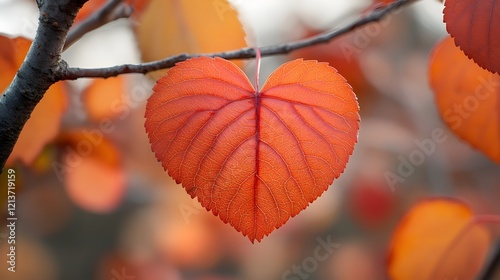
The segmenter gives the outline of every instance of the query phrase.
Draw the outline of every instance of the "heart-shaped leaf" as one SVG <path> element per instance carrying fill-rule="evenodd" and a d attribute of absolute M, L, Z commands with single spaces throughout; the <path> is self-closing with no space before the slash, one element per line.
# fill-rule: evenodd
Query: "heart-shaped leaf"
<path fill-rule="evenodd" d="M 351 88 L 340 74 L 326 63 L 298 59 L 280 66 L 269 78 L 260 92 L 256 91 L 244 73 L 234 63 L 218 58 L 201 57 L 179 63 L 157 82 L 153 94 L 147 102 L 145 127 L 154 153 L 169 174 L 206 208 L 249 238 L 252 242 L 261 239 L 296 215 L 324 192 L 328 187 L 343 171 L 356 142 L 359 125 L 358 103 Z"/>

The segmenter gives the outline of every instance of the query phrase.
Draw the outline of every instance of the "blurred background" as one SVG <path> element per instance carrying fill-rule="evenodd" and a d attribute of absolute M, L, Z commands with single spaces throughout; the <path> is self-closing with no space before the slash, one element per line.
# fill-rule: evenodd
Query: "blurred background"
<path fill-rule="evenodd" d="M 0 279 L 72 279 L 125 280 L 186 279 L 199 280 L 260 279 L 387 279 L 390 241 L 399 220 L 415 202 L 429 197 L 442 196 L 463 200 L 478 214 L 500 214 L 500 167 L 453 135 L 439 117 L 427 76 L 429 55 L 433 47 L 446 33 L 442 18 L 443 3 L 424 0 L 390 14 L 386 18 L 324 44 L 283 55 L 263 58 L 260 81 L 265 81 L 268 75 L 282 63 L 300 57 L 328 62 L 337 69 L 353 87 L 360 105 L 361 123 L 358 143 L 343 175 L 318 199 L 305 210 L 256 245 L 206 211 L 164 172 L 152 153 L 144 128 L 145 103 L 159 74 L 130 75 L 104 80 L 83 79 L 62 84 L 63 113 L 50 122 L 42 122 L 32 136 L 55 130 L 46 143 L 28 144 L 41 146 L 32 156 L 23 155 L 9 163 L 16 173 L 16 237 L 17 273 L 11 273 L 4 268 L 8 248 L 5 237 L 0 243 Z M 223 0 L 206 1 L 209 8 L 199 8 L 200 3 L 177 6 L 173 13 L 184 20 L 194 35 L 184 32 L 188 42 L 200 32 L 221 51 L 236 49 L 242 43 L 251 46 L 263 46 L 297 40 L 344 25 L 370 12 L 374 2 L 369 0 L 336 1 L 322 0 L 232 0 L 245 32 L 235 33 L 231 14 Z M 158 59 L 167 55 L 161 51 L 172 47 L 172 53 L 216 51 L 202 45 L 170 46 L 178 43 L 159 31 L 168 24 L 167 1 L 154 0 L 129 19 L 120 19 L 88 34 L 63 54 L 69 66 L 100 67 Z M 35 1 L 0 0 L 0 32 L 10 37 L 34 38 L 38 15 Z M 410 172 L 402 177 L 398 170 L 420 143 L 431 138 L 434 129 L 443 129 L 445 139 Z M 215 14 L 222 25 L 232 30 L 209 33 L 197 25 L 207 26 L 211 24 L 199 16 L 188 16 L 190 12 Z M 251 60 L 238 62 L 250 78 L 254 78 L 255 62 Z M 2 193 L 2 217 L 7 217 L 6 194 Z M 5 171 L 0 178 L 2 192 L 7 182 Z M 7 236 L 6 226 L 1 226 L 0 238 Z"/>

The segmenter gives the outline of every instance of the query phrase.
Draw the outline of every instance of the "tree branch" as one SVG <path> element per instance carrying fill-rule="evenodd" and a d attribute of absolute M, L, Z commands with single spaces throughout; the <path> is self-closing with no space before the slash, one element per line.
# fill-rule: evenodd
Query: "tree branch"
<path fill-rule="evenodd" d="M 130 7 L 122 6 L 121 10 L 116 8 L 123 3 L 124 0 L 110 0 L 105 4 L 100 9 L 93 13 L 87 18 L 73 27 L 68 34 L 63 50 L 67 49 L 76 42 L 83 37 L 87 33 L 118 19 L 122 18 L 126 18 L 131 15 L 133 10 Z"/>
<path fill-rule="evenodd" d="M 68 32 L 78 11 L 87 0 L 37 0 L 40 11 L 39 24 L 35 38 L 24 61 L 11 84 L 0 98 L 0 168 L 1 173 L 23 127 L 29 118 L 33 110 L 42 98 L 49 87 L 56 82 L 62 80 L 72 80 L 85 77 L 109 77 L 129 73 L 147 73 L 153 71 L 172 67 L 178 62 L 194 57 L 205 56 L 216 56 L 228 59 L 238 59 L 253 58 L 256 54 L 254 48 L 245 48 L 233 51 L 205 54 L 182 54 L 157 61 L 147 63 L 118 65 L 113 67 L 88 69 L 78 68 L 70 68 L 60 59 L 63 49 L 92 29 L 103 25 L 103 14 L 112 15 L 113 11 L 122 0 L 110 0 L 104 8 L 100 10 L 102 14 L 90 18 L 79 27 L 73 29 L 71 37 L 67 38 Z M 333 39 L 370 23 L 378 21 L 391 12 L 403 6 L 408 5 L 419 0 L 400 0 L 376 10 L 354 22 L 341 28 L 312 37 L 304 40 L 283 44 L 268 46 L 260 48 L 261 56 L 268 56 L 287 53 L 305 47 L 328 42 Z M 100 17 L 100 21 L 95 19 Z"/>
<path fill-rule="evenodd" d="M 243 59 L 254 58 L 256 55 L 254 48 L 242 48 L 244 49 L 206 54 L 182 54 L 151 62 L 136 64 L 127 64 L 110 67 L 100 68 L 67 68 L 60 78 L 64 80 L 74 80 L 80 78 L 100 77 L 105 78 L 130 73 L 140 73 L 144 74 L 149 72 L 172 67 L 177 63 L 191 58 L 203 56 L 215 57 L 219 57 L 227 59 Z M 416 2 L 417 0 L 399 0 L 381 8 L 376 9 L 369 14 L 343 27 L 309 38 L 289 43 L 267 46 L 260 48 L 261 56 L 269 56 L 289 53 L 295 50 L 322 43 L 326 43 L 333 39 L 366 25 L 380 20 L 389 13 L 406 5 Z"/>
<path fill-rule="evenodd" d="M 54 83 L 60 79 L 58 75 L 61 71 L 61 55 L 68 30 L 72 24 L 77 12 L 87 0 L 37 0 L 40 11 L 39 23 L 36 35 L 24 61 L 10 85 L 0 97 L 0 171 L 3 171 L 5 163 L 12 151 L 22 129 L 29 118 L 33 110 L 42 98 L 47 89 Z"/>

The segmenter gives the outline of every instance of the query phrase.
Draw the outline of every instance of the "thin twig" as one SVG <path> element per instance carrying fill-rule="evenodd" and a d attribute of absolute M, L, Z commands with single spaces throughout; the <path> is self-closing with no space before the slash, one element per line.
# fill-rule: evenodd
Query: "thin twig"
<path fill-rule="evenodd" d="M 66 40 L 63 51 L 67 49 L 76 42 L 83 37 L 87 33 L 118 19 L 123 18 L 129 18 L 133 10 L 129 8 L 116 9 L 124 0 L 110 0 L 98 10 L 90 15 L 85 19 L 81 22 L 75 25 L 70 31 Z"/>
<path fill-rule="evenodd" d="M 219 57 L 227 59 L 246 59 L 255 57 L 256 53 L 254 48 L 244 48 L 237 50 L 205 54 L 182 54 L 173 56 L 160 60 L 138 64 L 126 64 L 102 68 L 66 68 L 61 75 L 60 80 L 74 80 L 80 78 L 100 77 L 105 78 L 130 73 L 140 73 L 144 74 L 149 72 L 172 67 L 177 63 L 195 57 L 205 56 L 212 57 Z M 333 39 L 370 23 L 378 21 L 391 12 L 403 6 L 416 2 L 417 0 L 399 0 L 381 8 L 374 10 L 369 14 L 343 27 L 327 32 L 306 39 L 288 43 L 268 46 L 260 48 L 261 56 L 268 56 L 289 53 L 295 50 L 322 43 L 326 43 Z"/>

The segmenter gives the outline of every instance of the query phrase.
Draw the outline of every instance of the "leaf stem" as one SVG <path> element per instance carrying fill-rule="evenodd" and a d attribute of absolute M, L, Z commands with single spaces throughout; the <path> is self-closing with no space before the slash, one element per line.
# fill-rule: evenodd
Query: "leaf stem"
<path fill-rule="evenodd" d="M 255 86 L 256 94 L 259 94 L 259 78 L 260 74 L 261 58 L 261 54 L 260 49 L 256 47 L 257 48 L 254 48 L 256 55 L 256 63 L 255 80 Z"/>

